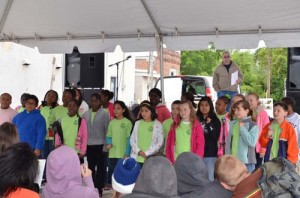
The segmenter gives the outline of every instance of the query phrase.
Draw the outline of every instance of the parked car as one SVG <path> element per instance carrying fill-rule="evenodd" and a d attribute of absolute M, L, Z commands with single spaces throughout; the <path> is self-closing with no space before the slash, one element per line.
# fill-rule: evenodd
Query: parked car
<path fill-rule="evenodd" d="M 164 92 L 165 102 L 168 108 L 171 109 L 171 105 L 174 100 L 180 100 L 182 94 L 189 91 L 189 92 L 193 93 L 195 98 L 195 102 L 198 103 L 200 99 L 204 96 L 207 96 L 212 98 L 214 104 L 217 99 L 217 94 L 213 88 L 212 85 L 212 77 L 210 76 L 199 76 L 185 75 L 181 75 L 179 76 L 165 76 L 164 79 Z M 155 82 L 155 87 L 161 89 L 161 78 L 160 78 Z"/>

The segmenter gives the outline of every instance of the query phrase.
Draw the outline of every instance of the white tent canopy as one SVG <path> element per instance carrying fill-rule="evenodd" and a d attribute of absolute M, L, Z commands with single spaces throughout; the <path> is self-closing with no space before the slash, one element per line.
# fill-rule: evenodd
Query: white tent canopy
<path fill-rule="evenodd" d="M 256 48 L 262 39 L 268 47 L 300 47 L 300 0 L 294 0 L 232 0 L 228 1 L 210 0 L 88 0 L 0 0 L 0 41 L 11 41 L 31 47 L 38 47 L 41 53 L 71 53 L 75 45 L 81 53 L 106 52 L 114 51 L 116 45 L 120 45 L 125 52 L 157 50 L 157 42 L 163 42 L 170 50 L 193 50 L 206 49 L 212 41 L 217 49 L 225 49 L 229 48 L 244 49 Z"/>

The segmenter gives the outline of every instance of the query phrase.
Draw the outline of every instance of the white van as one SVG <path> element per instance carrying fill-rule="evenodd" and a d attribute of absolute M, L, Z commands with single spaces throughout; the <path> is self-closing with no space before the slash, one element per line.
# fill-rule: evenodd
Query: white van
<path fill-rule="evenodd" d="M 193 93 L 195 98 L 195 102 L 198 103 L 200 99 L 204 96 L 207 96 L 212 98 L 213 102 L 214 105 L 217 99 L 217 94 L 213 88 L 212 85 L 212 77 L 210 76 L 199 76 L 185 75 L 181 75 L 179 76 L 165 76 L 164 79 L 164 92 L 165 102 L 168 108 L 171 109 L 171 105 L 174 100 L 180 100 L 182 94 L 189 91 Z M 156 83 L 154 87 L 161 89 L 161 78 L 159 78 Z"/>

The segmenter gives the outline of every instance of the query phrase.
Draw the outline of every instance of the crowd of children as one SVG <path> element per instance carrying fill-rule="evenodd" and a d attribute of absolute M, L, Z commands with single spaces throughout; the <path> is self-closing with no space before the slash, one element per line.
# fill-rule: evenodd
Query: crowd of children
<path fill-rule="evenodd" d="M 292 164 L 298 164 L 300 132 L 300 116 L 294 112 L 295 102 L 292 98 L 286 97 L 279 102 L 274 104 L 274 117 L 271 121 L 257 94 L 251 93 L 246 96 L 239 94 L 230 99 L 226 96 L 220 96 L 214 105 L 210 97 L 202 97 L 196 106 L 194 102 L 193 95 L 188 93 L 183 94 L 181 100 L 174 100 L 171 107 L 171 113 L 161 101 L 162 94 L 159 89 L 155 88 L 149 91 L 149 100 L 141 102 L 136 120 L 132 115 L 125 103 L 118 100 L 112 103 L 113 93 L 107 90 L 103 90 L 90 96 L 89 110 L 86 106 L 79 89 L 67 89 L 63 92 L 62 105 L 58 105 L 58 95 L 56 91 L 50 89 L 46 94 L 40 106 L 36 95 L 23 94 L 21 98 L 22 105 L 18 109 L 19 113 L 10 107 L 12 97 L 7 93 L 3 93 L 0 97 L 0 159 L 3 151 L 20 141 L 28 144 L 30 149 L 36 157 L 47 159 L 46 172 L 45 176 L 46 184 L 43 189 L 43 197 L 85 197 L 98 197 L 102 195 L 105 184 L 115 186 L 120 192 L 116 192 L 115 197 L 132 192 L 131 197 L 137 197 L 141 192 L 136 190 L 146 188 L 143 183 L 133 188 L 140 169 L 143 175 L 154 177 L 143 169 L 155 168 L 160 163 L 176 168 L 172 171 L 177 174 L 178 188 L 175 193 L 169 196 L 178 197 L 203 196 L 214 191 L 222 194 L 226 197 L 230 197 L 236 186 L 252 172 L 258 174 L 256 170 L 262 171 L 263 164 L 269 161 L 273 161 L 280 157 L 286 159 Z M 220 168 L 220 163 L 224 166 L 224 161 L 232 165 L 232 169 L 239 166 L 245 176 L 237 179 L 231 184 Z M 29 186 L 18 186 L 0 189 L 0 195 L 7 195 L 19 189 L 28 188 L 34 183 L 30 181 Z M 118 175 L 120 171 L 134 171 L 138 174 L 130 182 Z M 158 177 L 165 175 L 167 171 L 162 167 L 162 173 Z M 25 153 L 27 144 L 18 147 L 24 147 Z M 146 178 L 141 178 L 138 183 L 142 182 Z M 147 186 L 152 189 L 159 186 Z M 37 162 L 31 161 L 33 167 Z M 167 157 L 157 156 L 159 153 Z M 122 187 L 128 189 L 123 192 Z M 228 170 L 228 175 L 233 170 Z M 151 159 L 154 155 L 157 159 Z M 85 189 L 83 194 L 81 188 Z"/>

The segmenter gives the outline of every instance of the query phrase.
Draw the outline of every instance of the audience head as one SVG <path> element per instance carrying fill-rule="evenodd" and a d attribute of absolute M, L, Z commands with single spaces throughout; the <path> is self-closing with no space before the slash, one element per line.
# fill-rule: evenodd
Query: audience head
<path fill-rule="evenodd" d="M 8 122 L 6 122 L 0 125 L 0 153 L 6 149 L 7 148 L 19 142 L 19 138 L 17 129 L 15 125 Z"/>
<path fill-rule="evenodd" d="M 130 194 L 132 191 L 134 187 L 136 181 L 140 172 L 140 167 L 138 163 L 132 158 L 129 158 L 125 159 L 119 159 L 115 168 L 114 171 L 112 178 L 112 186 L 114 190 L 122 194 Z"/>
<path fill-rule="evenodd" d="M 175 168 L 177 177 L 178 187 L 178 195 L 180 196 L 184 194 L 186 194 L 190 192 L 195 191 L 195 192 L 200 190 L 205 186 L 210 183 L 209 179 L 208 178 L 208 172 L 205 164 L 202 158 L 195 154 L 191 152 L 185 152 L 180 154 L 176 160 L 175 164 Z"/>
<path fill-rule="evenodd" d="M 134 188 L 131 195 L 127 197 L 144 197 L 153 198 L 162 197 L 177 198 L 177 182 L 176 173 L 174 168 L 168 159 L 163 156 L 152 156 L 147 158 L 139 175 Z"/>
<path fill-rule="evenodd" d="M 249 176 L 249 173 L 245 164 L 235 157 L 231 155 L 223 155 L 216 160 L 215 165 L 215 178 L 218 179 L 221 184 L 224 188 L 228 190 L 233 191 L 238 184 L 244 179 Z"/>
<path fill-rule="evenodd" d="M 194 94 L 190 92 L 186 92 L 184 93 L 183 93 L 181 97 L 181 101 L 190 101 L 195 109 L 196 107 L 197 109 L 197 106 L 195 102 L 194 101 Z"/>
<path fill-rule="evenodd" d="M 26 143 L 17 143 L 4 150 L 0 155 L 0 176 L 1 180 L 0 185 L 0 197 L 5 197 L 9 196 L 9 194 L 13 192 L 19 188 L 25 188 L 30 189 L 33 185 L 35 180 L 38 173 L 38 161 L 30 146 Z"/>
<path fill-rule="evenodd" d="M 12 96 L 8 93 L 3 93 L 0 98 L 1 108 L 2 109 L 8 109 L 10 106 L 12 102 Z"/>
<path fill-rule="evenodd" d="M 162 92 L 157 88 L 152 88 L 149 92 L 149 99 L 152 106 L 156 107 L 161 101 L 162 96 Z"/>
<path fill-rule="evenodd" d="M 157 115 L 155 109 L 151 104 L 149 101 L 146 100 L 144 101 L 140 104 L 140 116 L 146 121 L 154 121 L 157 117 Z"/>

